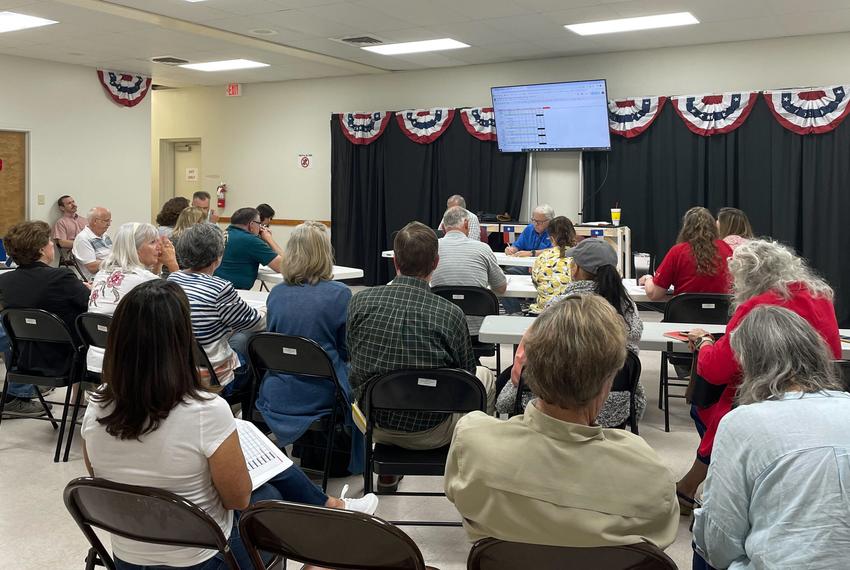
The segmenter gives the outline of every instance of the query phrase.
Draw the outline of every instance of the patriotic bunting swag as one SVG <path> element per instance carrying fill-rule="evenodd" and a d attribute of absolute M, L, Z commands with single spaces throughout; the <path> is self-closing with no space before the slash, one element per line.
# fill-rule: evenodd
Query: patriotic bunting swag
<path fill-rule="evenodd" d="M 374 112 L 370 113 L 340 113 L 339 118 L 343 134 L 351 143 L 359 145 L 366 145 L 370 144 L 376 140 L 382 135 L 390 121 L 391 112 Z"/>
<path fill-rule="evenodd" d="M 764 92 L 764 96 L 771 111 L 779 123 L 788 130 L 798 134 L 821 134 L 835 129 L 845 118 L 849 112 L 847 86 L 839 85 L 820 88 L 794 89 Z"/>
<path fill-rule="evenodd" d="M 431 109 L 424 109 L 400 111 L 396 113 L 398 123 L 403 133 L 413 141 L 422 144 L 429 144 L 438 138 L 446 131 L 454 116 L 456 110 L 445 108 L 435 108 Z"/>
<path fill-rule="evenodd" d="M 127 107 L 134 107 L 144 99 L 150 88 L 152 79 L 147 77 L 106 70 L 97 70 L 98 77 L 102 85 L 111 98 L 116 104 Z"/>
<path fill-rule="evenodd" d="M 609 100 L 608 105 L 609 128 L 612 133 L 628 138 L 636 137 L 647 129 L 655 120 L 668 97 L 648 97 L 617 100 L 613 101 Z"/>
<path fill-rule="evenodd" d="M 480 140 L 487 141 L 496 141 L 495 118 L 492 107 L 462 108 L 460 112 L 461 120 L 469 134 Z"/>
<path fill-rule="evenodd" d="M 728 93 L 713 95 L 703 95 L 672 97 L 671 101 L 677 114 L 684 120 L 687 127 L 696 134 L 706 136 L 729 133 L 741 126 L 751 111 L 756 100 L 756 92 L 746 92 L 742 93 Z"/>

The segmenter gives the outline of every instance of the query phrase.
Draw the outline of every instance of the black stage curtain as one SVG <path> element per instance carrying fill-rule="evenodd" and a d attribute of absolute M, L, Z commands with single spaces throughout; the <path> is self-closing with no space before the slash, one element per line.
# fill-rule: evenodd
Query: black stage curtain
<path fill-rule="evenodd" d="M 844 263 L 842 251 L 850 251 L 850 232 L 842 231 L 850 209 L 850 120 L 829 133 L 803 136 L 788 131 L 775 120 L 763 98 L 759 97 L 749 117 L 741 127 L 728 134 L 703 137 L 691 133 L 668 102 L 648 130 L 632 140 L 613 135 L 611 152 L 588 152 L 583 155 L 584 220 L 605 220 L 618 202 L 622 210 L 622 224 L 632 228 L 633 250 L 652 253 L 657 264 L 675 242 L 682 216 L 693 205 L 704 205 L 714 213 L 723 206 L 738 207 L 747 213 L 756 234 L 768 236 L 794 247 L 835 289 L 838 320 L 842 327 L 850 327 L 850 306 L 845 293 L 850 285 L 850 263 Z"/>
<path fill-rule="evenodd" d="M 363 267 L 366 285 L 386 283 L 390 277 L 391 261 L 379 257 L 382 250 L 391 249 L 393 233 L 415 219 L 437 229 L 444 212 L 447 198 L 454 194 L 464 195 L 469 211 L 497 213 L 507 212 L 516 218 L 520 211 L 527 159 L 523 153 L 500 153 L 495 142 L 481 141 L 469 135 L 457 114 L 444 134 L 431 144 L 418 144 L 407 138 L 393 118 L 380 138 L 368 145 L 354 145 L 345 138 L 337 115 L 333 115 L 330 122 L 332 144 L 331 163 L 331 204 L 332 240 L 338 265 Z"/>

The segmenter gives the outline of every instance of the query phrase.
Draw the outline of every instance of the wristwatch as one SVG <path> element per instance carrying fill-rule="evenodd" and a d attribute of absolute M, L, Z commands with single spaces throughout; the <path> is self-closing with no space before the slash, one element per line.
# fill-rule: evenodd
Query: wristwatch
<path fill-rule="evenodd" d="M 532 257 L 535 257 L 536 255 L 536 250 L 532 250 Z"/>

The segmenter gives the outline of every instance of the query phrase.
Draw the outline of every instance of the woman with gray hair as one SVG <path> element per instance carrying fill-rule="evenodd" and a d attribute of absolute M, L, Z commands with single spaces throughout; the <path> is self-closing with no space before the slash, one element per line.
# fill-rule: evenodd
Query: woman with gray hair
<path fill-rule="evenodd" d="M 221 262 L 224 251 L 224 235 L 216 225 L 203 223 L 191 226 L 182 233 L 177 245 L 177 254 L 185 268 L 170 274 L 167 279 L 176 283 L 184 290 L 190 304 L 192 325 L 195 337 L 204 349 L 213 367 L 221 385 L 225 387 L 222 393 L 226 396 L 249 381 L 251 376 L 246 354 L 247 338 L 245 334 L 265 329 L 265 313 L 247 304 L 237 293 L 232 283 L 212 275 Z"/>
<path fill-rule="evenodd" d="M 788 309 L 770 304 L 754 308 L 736 329 L 729 342 L 743 375 L 735 397 L 738 407 L 727 414 L 720 423 L 714 446 L 715 459 L 708 471 L 702 508 L 697 509 L 693 532 L 695 547 L 694 568 L 705 568 L 705 561 L 717 568 L 808 568 L 829 569 L 846 567 L 846 557 L 850 549 L 850 492 L 846 484 L 850 474 L 847 458 L 850 447 L 850 394 L 844 392 L 831 359 L 835 354 L 804 318 Z"/>
<path fill-rule="evenodd" d="M 168 238 L 160 235 L 156 227 L 147 223 L 126 223 L 120 227 L 115 237 L 112 250 L 93 279 L 88 306 L 88 312 L 112 315 L 121 299 L 134 288 L 144 282 L 158 278 L 164 267 L 172 272 L 178 269 L 173 246 Z M 101 372 L 104 353 L 103 349 L 96 347 L 90 347 L 87 356 L 87 369 L 93 372 Z"/>
<path fill-rule="evenodd" d="M 706 330 L 698 329 L 691 330 L 688 336 L 698 352 L 697 373 L 709 383 L 726 387 L 718 402 L 703 408 L 692 407 L 691 414 L 702 437 L 696 458 L 689 472 L 678 482 L 677 489 L 683 513 L 689 514 L 695 504 L 694 497 L 698 487 L 705 478 L 710 460 L 714 438 L 720 420 L 731 410 L 741 377 L 741 367 L 730 345 L 731 334 L 751 311 L 760 305 L 774 305 L 787 308 L 804 318 L 823 338 L 835 358 L 841 358 L 841 345 L 837 322 L 832 300 L 834 295 L 828 284 L 814 274 L 792 250 L 774 241 L 752 240 L 737 247 L 728 266 L 733 280 L 733 314 L 726 328 L 727 334 L 716 341 Z"/>

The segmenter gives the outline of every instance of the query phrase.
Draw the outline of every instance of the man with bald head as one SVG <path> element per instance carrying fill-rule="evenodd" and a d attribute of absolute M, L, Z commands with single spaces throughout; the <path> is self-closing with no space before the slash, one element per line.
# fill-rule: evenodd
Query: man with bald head
<path fill-rule="evenodd" d="M 112 247 L 112 242 L 106 232 L 110 226 L 112 217 L 110 211 L 103 207 L 93 207 L 88 214 L 88 225 L 75 237 L 72 252 L 79 263 L 87 280 L 91 279 L 98 271 L 103 260 L 110 254 Z"/>

